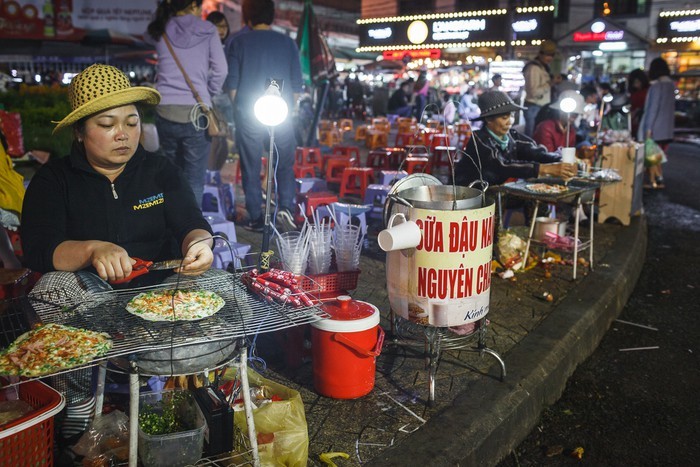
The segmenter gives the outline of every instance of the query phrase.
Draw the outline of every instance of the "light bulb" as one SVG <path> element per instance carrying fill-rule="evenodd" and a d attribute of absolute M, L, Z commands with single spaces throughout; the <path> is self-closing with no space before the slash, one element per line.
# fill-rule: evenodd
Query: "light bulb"
<path fill-rule="evenodd" d="M 258 99 L 254 106 L 254 113 L 256 118 L 263 124 L 267 126 L 277 126 L 283 122 L 287 117 L 288 113 L 288 107 L 286 101 L 280 96 L 279 88 L 275 85 L 270 85 L 263 96 Z"/>
<path fill-rule="evenodd" d="M 569 97 L 562 99 L 560 103 L 560 109 L 564 112 L 569 113 L 573 112 L 576 108 L 576 100 L 570 97 Z"/>

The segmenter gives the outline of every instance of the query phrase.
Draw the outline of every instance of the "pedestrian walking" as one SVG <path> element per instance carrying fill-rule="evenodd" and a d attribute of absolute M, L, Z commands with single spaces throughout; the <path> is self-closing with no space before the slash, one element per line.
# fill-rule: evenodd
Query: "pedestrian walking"
<path fill-rule="evenodd" d="M 262 206 L 263 195 L 260 177 L 262 157 L 268 137 L 268 129 L 255 119 L 253 108 L 257 99 L 263 95 L 272 79 L 281 85 L 281 93 L 290 109 L 294 109 L 295 103 L 302 88 L 302 79 L 299 53 L 296 43 L 287 36 L 271 29 L 275 12 L 273 0 L 243 0 L 242 11 L 244 21 L 252 30 L 233 39 L 226 85 L 233 100 L 237 143 L 239 147 L 243 190 L 245 194 L 245 203 L 249 218 L 244 228 L 254 231 L 262 231 L 264 227 Z M 277 206 L 276 220 L 281 229 L 290 230 L 296 227 L 292 213 L 295 206 L 296 184 L 293 170 L 296 141 L 291 117 L 289 117 L 275 129 L 275 164 L 267 169 L 275 171 Z"/>
<path fill-rule="evenodd" d="M 162 0 L 157 8 L 154 20 L 149 24 L 147 37 L 155 44 L 158 60 L 156 88 L 162 97 L 160 103 L 156 108 L 156 125 L 163 154 L 182 169 L 200 206 L 202 201 L 206 169 L 212 141 L 207 133 L 207 121 L 197 100 L 188 83 L 192 83 L 204 105 L 211 108 L 213 95 L 220 93 L 226 76 L 227 67 L 223 49 L 216 27 L 211 23 L 201 19 L 201 0 Z"/>
<path fill-rule="evenodd" d="M 536 58 L 528 62 L 523 69 L 525 84 L 525 106 L 527 107 L 524 113 L 525 121 L 525 135 L 533 137 L 535 126 L 535 121 L 538 113 L 543 107 L 551 102 L 551 75 L 549 66 L 553 60 L 556 50 L 556 44 L 550 40 L 546 40 L 541 43 L 540 49 Z"/>

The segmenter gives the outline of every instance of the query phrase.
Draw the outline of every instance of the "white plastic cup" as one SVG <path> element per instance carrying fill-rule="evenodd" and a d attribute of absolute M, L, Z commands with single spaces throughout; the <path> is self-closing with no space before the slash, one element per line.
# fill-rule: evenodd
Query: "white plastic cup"
<path fill-rule="evenodd" d="M 566 148 L 562 148 L 561 152 L 562 158 L 562 162 L 565 163 L 575 163 L 576 161 L 576 149 L 572 147 L 568 147 Z"/>
<path fill-rule="evenodd" d="M 416 247 L 420 244 L 421 238 L 421 231 L 419 226 L 413 221 L 407 220 L 403 213 L 397 213 L 392 215 L 388 223 L 389 227 L 381 231 L 378 236 L 378 241 L 380 248 L 385 251 L 393 251 Z M 400 217 L 404 220 L 394 226 L 394 220 Z"/>

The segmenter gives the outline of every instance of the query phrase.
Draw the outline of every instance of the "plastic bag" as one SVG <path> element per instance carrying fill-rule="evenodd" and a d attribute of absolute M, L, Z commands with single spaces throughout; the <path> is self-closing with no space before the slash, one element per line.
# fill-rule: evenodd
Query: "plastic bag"
<path fill-rule="evenodd" d="M 506 269 L 519 270 L 523 265 L 522 259 L 526 249 L 527 243 L 509 229 L 502 232 L 498 238 L 498 250 L 500 254 L 498 260 Z"/>
<path fill-rule="evenodd" d="M 124 461 L 128 459 L 129 435 L 128 431 L 129 421 L 127 415 L 120 411 L 116 410 L 108 414 L 94 419 L 85 433 L 76 444 L 73 448 L 73 451 L 80 456 L 84 456 L 87 462 L 97 458 L 101 458 L 108 453 L 111 455 L 116 455 L 120 461 Z"/>
<path fill-rule="evenodd" d="M 286 466 L 303 467 L 307 465 L 308 457 L 308 430 L 305 415 L 304 405 L 299 392 L 263 377 L 248 368 L 248 379 L 252 392 L 254 387 L 265 388 L 271 394 L 275 396 L 274 400 L 254 409 L 253 414 L 257 437 L 261 464 L 268 466 Z M 239 410 L 234 413 L 234 425 L 247 436 L 247 424 L 244 410 Z M 226 374 L 223 379 L 228 381 L 236 377 L 232 372 Z"/>
<path fill-rule="evenodd" d="M 645 141 L 645 157 L 644 162 L 646 167 L 651 167 L 667 162 L 666 156 L 664 152 L 658 144 L 651 138 L 647 138 Z"/>

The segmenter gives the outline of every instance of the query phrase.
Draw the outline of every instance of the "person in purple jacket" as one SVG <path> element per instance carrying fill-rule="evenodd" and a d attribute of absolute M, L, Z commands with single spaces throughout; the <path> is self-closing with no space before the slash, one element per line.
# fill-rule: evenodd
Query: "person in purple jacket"
<path fill-rule="evenodd" d="M 221 92 L 227 73 L 226 57 L 216 27 L 211 23 L 201 19 L 201 0 L 163 0 L 158 5 L 154 20 L 148 25 L 147 34 L 155 45 L 158 58 L 156 88 L 162 96 L 161 102 L 156 108 L 156 122 L 162 153 L 180 167 L 191 186 L 197 201 L 201 207 L 208 157 L 210 152 L 211 140 L 206 131 L 207 122 L 194 96 L 164 39 L 168 38 L 178 59 L 205 105 L 211 108 L 213 96 Z"/>

